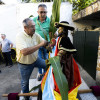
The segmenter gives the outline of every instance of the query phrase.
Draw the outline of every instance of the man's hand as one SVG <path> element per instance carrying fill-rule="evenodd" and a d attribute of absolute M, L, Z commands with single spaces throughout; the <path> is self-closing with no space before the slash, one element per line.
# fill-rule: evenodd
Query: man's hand
<path fill-rule="evenodd" d="M 55 38 L 52 38 L 50 42 L 50 44 L 49 42 L 47 47 L 46 45 L 46 49 L 52 53 L 52 50 L 55 45 L 56 45 L 56 41 Z"/>
<path fill-rule="evenodd" d="M 54 35 L 55 40 L 57 38 L 58 34 L 56 32 Z"/>
<path fill-rule="evenodd" d="M 48 43 L 45 39 L 42 43 L 41 41 L 41 46 L 42 46 L 46 47 L 48 44 Z"/>

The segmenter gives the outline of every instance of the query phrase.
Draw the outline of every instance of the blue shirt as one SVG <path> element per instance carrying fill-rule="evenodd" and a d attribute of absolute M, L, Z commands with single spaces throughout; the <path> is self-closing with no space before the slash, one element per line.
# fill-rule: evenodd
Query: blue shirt
<path fill-rule="evenodd" d="M 50 38 L 49 38 L 50 19 L 47 16 L 44 22 L 41 23 L 41 21 L 39 20 L 39 17 L 34 17 L 33 20 L 35 22 L 35 29 L 36 29 L 36 33 L 38 33 L 43 38 L 46 40 L 45 36 L 44 36 L 44 34 L 47 36 L 47 40 L 50 41 Z M 42 27 L 42 29 L 40 27 Z M 42 30 L 42 29 L 44 29 Z M 44 31 L 43 31 L 44 30 Z M 44 32 L 44 33 L 43 33 Z"/>
<path fill-rule="evenodd" d="M 12 43 L 10 40 L 6 39 L 5 39 L 1 41 L 2 47 L 2 52 L 7 52 L 11 51 L 10 46 Z"/>

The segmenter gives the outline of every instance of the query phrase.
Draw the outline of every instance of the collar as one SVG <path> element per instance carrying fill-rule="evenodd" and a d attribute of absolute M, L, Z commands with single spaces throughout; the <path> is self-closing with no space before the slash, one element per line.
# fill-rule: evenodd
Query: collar
<path fill-rule="evenodd" d="M 47 15 L 44 21 L 44 22 L 47 21 Z M 37 18 L 37 20 L 41 21 L 39 19 L 39 15 Z"/>
<path fill-rule="evenodd" d="M 8 40 L 6 38 L 1 40 L 4 40 L 2 41 Z"/>
<path fill-rule="evenodd" d="M 24 35 L 27 37 L 33 38 L 33 36 L 32 37 L 29 35 L 24 31 Z M 32 34 L 34 35 L 36 33 Z"/>

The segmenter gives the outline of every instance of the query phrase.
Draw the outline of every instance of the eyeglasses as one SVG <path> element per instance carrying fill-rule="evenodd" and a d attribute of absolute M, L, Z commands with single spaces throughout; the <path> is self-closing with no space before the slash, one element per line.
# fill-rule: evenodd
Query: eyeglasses
<path fill-rule="evenodd" d="M 46 14 L 48 12 L 46 11 L 41 11 L 38 13 L 42 14 L 42 13 Z"/>

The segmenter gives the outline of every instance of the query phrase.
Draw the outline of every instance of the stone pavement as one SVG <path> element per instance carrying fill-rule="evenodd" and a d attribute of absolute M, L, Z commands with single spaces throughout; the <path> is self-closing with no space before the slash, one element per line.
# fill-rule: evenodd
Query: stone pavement
<path fill-rule="evenodd" d="M 80 65 L 78 65 L 79 67 L 80 74 L 83 80 L 83 83 L 82 83 L 83 85 L 82 86 L 84 86 L 84 87 L 81 87 L 81 90 L 83 88 L 83 89 L 88 89 L 90 86 L 96 86 L 97 84 L 96 84 L 96 81 Z M 100 96 L 95 98 L 95 97 L 93 97 L 93 95 L 91 95 L 90 93 L 81 94 L 80 97 L 82 98 L 82 100 L 93 100 L 93 98 L 94 98 L 94 100 L 98 99 L 97 100 L 100 100 Z M 88 95 L 90 95 L 91 98 L 88 99 L 84 98 L 84 97 L 88 96 L 89 97 Z M 83 98 L 82 97 L 83 97 Z M 93 97 L 93 98 L 92 98 Z"/>
<path fill-rule="evenodd" d="M 21 90 L 20 83 L 20 74 L 19 70 L 16 63 L 15 65 L 14 63 L 13 67 L 7 68 L 9 67 L 4 67 L 4 64 L 3 64 L 1 65 L 0 66 L 0 71 L 1 69 L 0 78 L 0 100 L 8 100 L 7 97 L 2 97 L 2 94 L 14 93 L 19 92 L 19 94 Z M 36 79 L 37 71 L 37 69 L 35 68 L 32 74 L 30 79 Z"/>
<path fill-rule="evenodd" d="M 0 78 L 0 100 L 8 100 L 7 97 L 2 97 L 2 94 L 14 93 L 15 91 L 15 93 L 18 92 L 20 93 L 21 92 L 20 81 L 20 74 L 19 70 L 16 63 L 15 65 L 14 63 L 13 67 L 9 68 L 8 67 L 4 67 L 4 64 L 3 64 L 1 65 L 0 66 L 0 71 L 1 69 Z M 89 87 L 93 85 L 95 86 L 96 85 L 96 81 L 83 69 L 79 64 L 79 68 L 81 76 L 88 86 Z M 32 74 L 30 80 L 31 78 L 30 82 L 31 83 L 33 83 L 32 86 L 35 85 L 33 84 L 37 84 L 38 81 L 35 81 L 35 83 L 34 82 L 31 82 L 32 81 L 36 80 L 37 74 L 37 68 L 35 68 Z M 37 98 L 35 97 L 33 97 L 32 100 L 37 100 Z M 100 100 L 100 97 L 98 97 L 97 100 Z M 84 100 L 86 99 L 81 99 Z M 32 80 L 33 78 L 34 80 Z"/>

